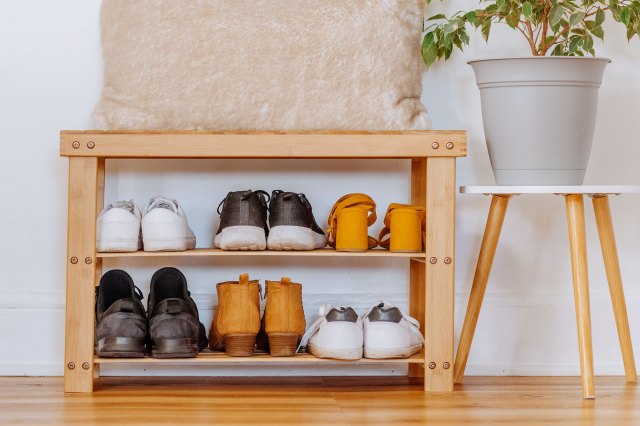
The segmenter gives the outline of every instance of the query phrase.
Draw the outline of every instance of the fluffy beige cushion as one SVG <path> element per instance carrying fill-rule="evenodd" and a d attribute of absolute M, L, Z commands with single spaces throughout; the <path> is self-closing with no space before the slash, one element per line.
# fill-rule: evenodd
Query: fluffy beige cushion
<path fill-rule="evenodd" d="M 104 87 L 101 99 L 94 112 L 94 123 L 97 129 L 300 129 L 353 129 L 374 130 L 397 129 L 427 129 L 431 126 L 426 110 L 420 101 L 422 64 L 420 48 L 424 0 L 103 0 L 101 21 L 104 62 Z"/>

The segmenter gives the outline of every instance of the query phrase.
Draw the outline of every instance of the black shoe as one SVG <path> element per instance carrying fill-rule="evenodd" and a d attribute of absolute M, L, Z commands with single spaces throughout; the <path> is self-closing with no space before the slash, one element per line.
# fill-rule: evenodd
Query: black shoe
<path fill-rule="evenodd" d="M 253 191 L 244 191 L 230 192 L 217 208 L 220 215 L 220 224 L 214 239 L 214 246 L 223 250 L 264 250 L 266 246 L 266 237 L 269 232 L 267 224 L 267 204 L 269 200 L 268 194 L 263 190 Z"/>
<path fill-rule="evenodd" d="M 318 225 L 313 215 L 312 207 L 304 194 L 277 190 L 272 193 L 269 209 L 269 223 L 270 227 L 267 244 L 269 250 L 311 250 L 326 247 L 326 238 L 324 232 Z"/>
<path fill-rule="evenodd" d="M 151 355 L 156 358 L 181 358 L 194 357 L 208 345 L 204 326 L 200 321 L 197 307 L 188 290 L 185 276 L 177 268 L 168 267 L 158 270 L 151 278 L 148 308 L 150 347 Z"/>
<path fill-rule="evenodd" d="M 103 275 L 96 290 L 95 354 L 101 357 L 126 358 L 140 358 L 145 356 L 145 343 L 147 339 L 147 322 L 144 307 L 141 301 L 143 297 L 141 292 L 134 284 L 133 279 L 123 270 L 111 270 Z"/>

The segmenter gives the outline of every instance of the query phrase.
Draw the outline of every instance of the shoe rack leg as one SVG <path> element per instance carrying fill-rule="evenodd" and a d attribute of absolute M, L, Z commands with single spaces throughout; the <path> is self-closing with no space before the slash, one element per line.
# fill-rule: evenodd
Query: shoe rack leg
<path fill-rule="evenodd" d="M 593 205 L 609 287 L 611 296 L 621 350 L 626 374 L 627 382 L 633 383 L 637 382 L 637 376 L 630 330 L 624 293 L 612 220 L 610 209 L 608 196 L 605 195 L 601 196 L 597 195 L 592 198 Z"/>
<path fill-rule="evenodd" d="M 457 384 L 462 382 L 469 354 L 486 288 L 508 205 L 511 195 L 493 195 L 482 242 L 466 312 L 455 361 L 454 370 L 454 380 Z"/>
<path fill-rule="evenodd" d="M 65 341 L 64 392 L 93 392 L 93 341 L 94 325 L 95 281 L 99 267 L 96 262 L 95 249 L 95 225 L 98 205 L 103 199 L 97 195 L 104 178 L 104 159 L 93 157 L 70 157 L 69 162 L 67 269 Z"/>
<path fill-rule="evenodd" d="M 450 157 L 428 157 L 426 167 L 426 227 L 427 231 L 425 275 L 425 343 L 426 351 L 425 380 L 425 392 L 453 392 L 454 311 L 455 232 L 456 160 Z"/>
<path fill-rule="evenodd" d="M 583 393 L 583 397 L 589 399 L 595 398 L 592 345 L 588 275 L 583 194 L 570 194 L 565 196 L 569 234 L 573 281 L 577 324 L 580 361 Z"/>
<path fill-rule="evenodd" d="M 412 259 L 410 262 L 410 296 L 409 305 L 410 315 L 415 318 L 420 320 L 421 330 L 424 336 L 425 328 L 424 320 L 425 318 L 425 263 Z M 426 158 L 412 159 L 411 168 L 411 202 L 413 205 L 426 206 Z M 424 368 L 426 364 L 421 365 L 409 364 L 408 377 L 424 377 Z"/>

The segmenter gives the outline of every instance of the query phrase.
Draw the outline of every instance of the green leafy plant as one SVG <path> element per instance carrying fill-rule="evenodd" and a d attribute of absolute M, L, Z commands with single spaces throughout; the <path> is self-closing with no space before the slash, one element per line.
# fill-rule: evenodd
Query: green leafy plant
<path fill-rule="evenodd" d="M 493 23 L 505 24 L 521 33 L 528 43 L 532 55 L 574 56 L 595 55 L 593 44 L 595 38 L 604 39 L 604 32 L 602 26 L 607 14 L 611 14 L 614 20 L 625 25 L 629 40 L 635 36 L 640 37 L 640 0 L 479 0 L 480 8 L 469 11 L 460 11 L 450 16 L 438 14 L 428 18 L 422 48 L 422 55 L 427 68 L 440 59 L 449 59 L 454 48 L 463 49 L 469 42 L 468 27 L 480 29 L 482 36 L 488 42 Z M 425 0 L 429 3 L 433 0 Z"/>

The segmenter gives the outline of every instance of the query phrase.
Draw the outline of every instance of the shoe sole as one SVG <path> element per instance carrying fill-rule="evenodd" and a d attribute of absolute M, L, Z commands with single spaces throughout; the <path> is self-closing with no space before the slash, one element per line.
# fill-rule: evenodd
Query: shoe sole
<path fill-rule="evenodd" d="M 271 333 L 268 335 L 270 355 L 276 357 L 287 357 L 294 356 L 299 342 L 299 336 L 295 333 Z"/>
<path fill-rule="evenodd" d="M 307 351 L 313 355 L 319 358 L 326 358 L 344 360 L 358 360 L 362 358 L 363 351 L 363 347 L 353 348 L 326 348 L 318 346 L 311 344 L 307 344 Z"/>
<path fill-rule="evenodd" d="M 151 355 L 154 358 L 189 358 L 196 357 L 199 352 L 198 343 L 198 339 L 189 339 L 184 338 L 180 339 L 165 339 L 153 341 Z"/>
<path fill-rule="evenodd" d="M 265 250 L 267 245 L 266 241 L 266 237 L 264 229 L 254 226 L 231 226 L 225 228 L 214 237 L 214 246 L 223 250 L 235 251 L 239 250 L 244 251 L 254 251 Z"/>
<path fill-rule="evenodd" d="M 142 246 L 138 239 L 134 240 L 103 240 L 97 241 L 96 248 L 98 252 L 134 252 L 139 250 Z"/>
<path fill-rule="evenodd" d="M 407 358 L 419 352 L 422 348 L 422 344 L 401 348 L 370 348 L 364 347 L 364 358 L 373 359 L 400 358 Z"/>
<path fill-rule="evenodd" d="M 143 358 L 145 355 L 145 348 L 144 339 L 139 338 L 121 337 L 107 337 L 99 340 L 95 348 L 95 352 L 97 356 L 105 358 Z"/>
<path fill-rule="evenodd" d="M 144 251 L 150 252 L 159 251 L 184 251 L 194 249 L 196 242 L 195 238 L 166 239 L 154 239 L 144 238 L 143 243 Z"/>
<path fill-rule="evenodd" d="M 281 225 L 270 228 L 269 234 L 267 242 L 267 246 L 269 250 L 297 250 L 301 251 L 318 249 L 326 246 L 326 239 L 324 235 L 315 232 L 309 228 L 298 226 Z"/>

